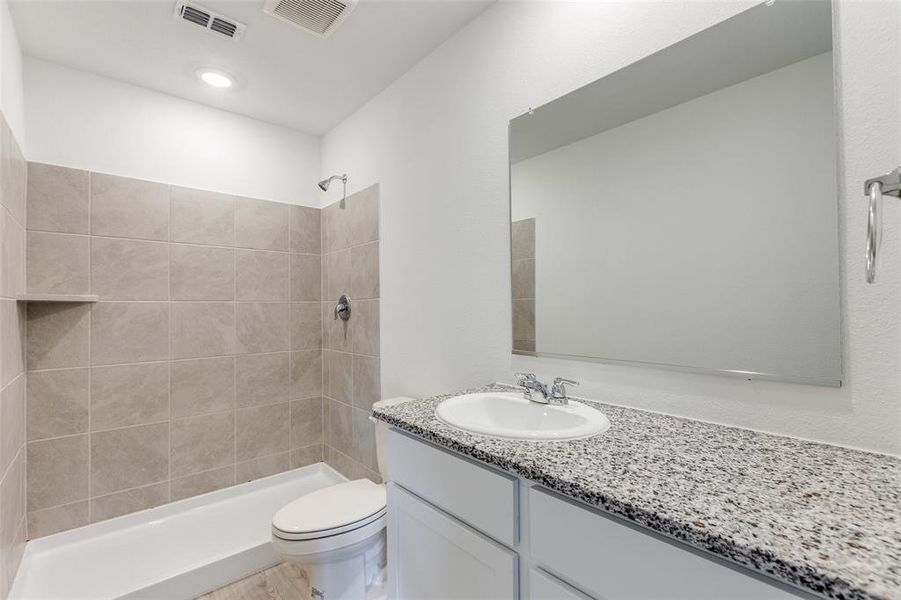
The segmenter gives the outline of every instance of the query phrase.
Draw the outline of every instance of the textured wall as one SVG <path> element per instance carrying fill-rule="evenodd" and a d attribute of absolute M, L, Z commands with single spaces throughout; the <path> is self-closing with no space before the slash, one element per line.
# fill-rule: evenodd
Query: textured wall
<path fill-rule="evenodd" d="M 879 285 L 867 286 L 863 281 L 865 210 L 861 187 L 864 179 L 901 164 L 901 107 L 898 77 L 885 76 L 884 65 L 898 63 L 901 3 L 886 1 L 836 3 L 835 44 L 839 146 L 839 193 L 843 283 L 843 355 L 845 385 L 839 389 L 740 380 L 574 362 L 511 356 L 510 278 L 507 137 L 508 120 L 735 14 L 755 2 L 502 2 L 492 6 L 323 139 L 322 172 L 350 172 L 352 190 L 379 182 L 386 201 L 382 203 L 382 373 L 385 396 L 446 391 L 498 379 L 510 380 L 512 370 L 532 370 L 545 377 L 559 375 L 584 381 L 580 391 L 604 401 L 892 453 L 901 453 L 901 327 L 901 236 L 901 204 L 886 202 L 886 225 Z"/>
<path fill-rule="evenodd" d="M 27 318 L 28 531 L 30 539 L 320 461 L 323 457 L 320 210 L 30 162 L 28 172 L 27 289 L 34 293 L 99 295 L 97 304 L 29 302 Z"/>
<path fill-rule="evenodd" d="M 0 117 L 0 598 L 5 598 L 18 567 L 25 541 L 25 475 L 26 471 L 25 432 L 25 304 L 16 301 L 16 296 L 25 291 L 25 262 L 26 164 L 16 139 L 2 117 Z"/>

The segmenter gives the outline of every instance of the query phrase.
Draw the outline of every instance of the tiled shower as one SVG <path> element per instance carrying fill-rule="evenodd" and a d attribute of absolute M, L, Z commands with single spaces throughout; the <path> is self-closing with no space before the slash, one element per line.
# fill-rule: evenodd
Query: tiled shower
<path fill-rule="evenodd" d="M 378 272 L 378 186 L 348 196 L 345 208 L 334 205 L 321 210 L 31 162 L 28 166 L 27 287 L 28 294 L 95 295 L 97 302 L 27 303 L 27 537 L 35 538 L 325 460 L 348 476 L 377 478 L 369 407 L 379 397 Z M 354 299 L 351 321 L 333 321 L 331 312 L 341 292 Z"/>

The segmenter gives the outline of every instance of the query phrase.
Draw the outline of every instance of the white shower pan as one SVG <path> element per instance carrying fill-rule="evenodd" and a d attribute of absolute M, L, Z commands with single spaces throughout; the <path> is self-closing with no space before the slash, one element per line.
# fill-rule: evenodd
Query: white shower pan
<path fill-rule="evenodd" d="M 279 559 L 270 544 L 272 515 L 288 502 L 304 494 L 347 480 L 323 462 L 310 466 L 38 539 L 28 543 L 9 597 L 18 600 L 92 600 L 117 598 L 167 600 L 190 599 L 277 563 Z"/>

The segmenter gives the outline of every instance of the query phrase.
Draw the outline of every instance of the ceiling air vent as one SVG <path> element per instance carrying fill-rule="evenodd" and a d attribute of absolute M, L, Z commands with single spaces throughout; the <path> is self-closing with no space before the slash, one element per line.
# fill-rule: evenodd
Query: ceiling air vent
<path fill-rule="evenodd" d="M 288 23 L 324 38 L 328 36 L 335 31 L 357 4 L 358 0 L 266 0 L 264 7 L 264 12 Z"/>
<path fill-rule="evenodd" d="M 245 25 L 216 13 L 199 5 L 182 2 L 177 2 L 175 10 L 175 17 L 202 27 L 208 32 L 236 40 L 240 38 L 244 31 Z"/>

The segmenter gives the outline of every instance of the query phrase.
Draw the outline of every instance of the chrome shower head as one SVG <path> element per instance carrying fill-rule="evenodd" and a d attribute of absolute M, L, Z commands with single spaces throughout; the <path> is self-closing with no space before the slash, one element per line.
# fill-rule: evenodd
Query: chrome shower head
<path fill-rule="evenodd" d="M 346 190 L 347 174 L 343 174 L 341 175 L 333 175 L 328 178 L 318 182 L 318 187 L 323 191 L 327 191 L 330 185 L 333 180 L 341 180 L 344 185 L 344 193 L 340 202 L 340 207 L 343 208 L 345 207 Z"/>
<path fill-rule="evenodd" d="M 341 175 L 333 175 L 328 178 L 323 180 L 318 183 L 319 188 L 323 191 L 327 191 L 329 187 L 332 180 L 340 179 L 345 185 L 347 180 L 347 174 Z"/>

